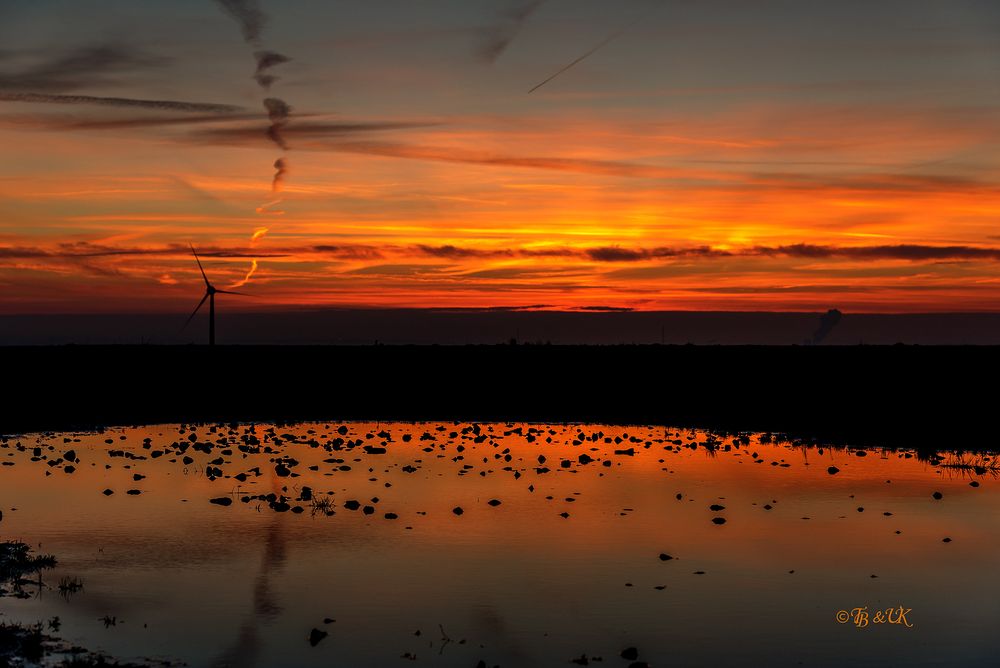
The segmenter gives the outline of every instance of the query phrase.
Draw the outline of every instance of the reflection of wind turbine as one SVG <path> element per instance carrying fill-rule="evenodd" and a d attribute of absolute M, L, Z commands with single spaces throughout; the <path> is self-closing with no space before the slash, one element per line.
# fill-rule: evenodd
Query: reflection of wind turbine
<path fill-rule="evenodd" d="M 209 281 L 198 256 L 192 244 L 191 249 L 197 262 L 206 286 L 206 291 L 204 296 L 194 311 L 185 323 L 185 327 L 187 326 L 207 300 L 209 301 L 209 345 L 215 345 L 215 294 L 228 294 L 244 296 L 250 296 L 245 293 L 216 289 Z"/>

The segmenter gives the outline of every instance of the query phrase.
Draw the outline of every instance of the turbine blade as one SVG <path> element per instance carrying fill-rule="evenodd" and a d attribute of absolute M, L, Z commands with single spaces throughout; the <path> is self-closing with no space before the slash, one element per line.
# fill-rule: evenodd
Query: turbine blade
<path fill-rule="evenodd" d="M 216 294 L 229 294 L 243 296 L 254 296 L 247 293 L 223 290 L 216 290 Z"/>
<path fill-rule="evenodd" d="M 183 331 L 201 308 L 209 297 L 209 293 L 206 293 L 201 300 L 196 308 L 189 317 L 181 329 Z"/>
<path fill-rule="evenodd" d="M 208 280 L 199 258 L 193 246 L 193 244 L 189 244 L 196 260 L 199 268 L 203 277 L 206 286 L 210 286 L 209 280 Z"/>

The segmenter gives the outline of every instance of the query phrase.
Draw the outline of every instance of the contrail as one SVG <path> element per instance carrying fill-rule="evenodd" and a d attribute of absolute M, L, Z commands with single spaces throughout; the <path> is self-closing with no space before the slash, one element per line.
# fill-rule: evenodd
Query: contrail
<path fill-rule="evenodd" d="M 288 147 L 281 134 L 282 128 L 287 124 L 291 111 L 291 107 L 281 99 L 277 98 L 265 98 L 264 103 L 271 124 L 268 129 L 267 136 L 277 145 L 283 150 L 287 150 Z"/>
<path fill-rule="evenodd" d="M 262 50 L 254 53 L 257 63 L 257 68 L 254 77 L 259 86 L 265 89 L 269 89 L 272 84 L 279 78 L 266 72 L 271 68 L 289 62 L 291 59 L 284 55 L 273 51 Z"/>
<path fill-rule="evenodd" d="M 230 285 L 229 288 L 237 288 L 245 286 L 250 280 L 258 268 L 258 260 L 254 258 L 251 262 L 251 266 L 243 279 L 237 282 Z"/>
<path fill-rule="evenodd" d="M 524 25 L 533 14 L 538 11 L 547 0 L 529 0 L 503 13 L 503 24 L 492 28 L 488 32 L 489 41 L 481 50 L 482 57 L 488 62 L 493 63 L 503 54 L 517 36 Z"/>
<path fill-rule="evenodd" d="M 529 90 L 529 94 L 534 92 L 591 56 L 618 38 L 634 26 L 648 17 L 648 14 L 644 14 L 621 29 L 617 31 L 595 46 L 581 56 L 562 68 L 546 79 Z"/>
<path fill-rule="evenodd" d="M 263 48 L 262 32 L 268 17 L 261 11 L 256 0 L 214 0 L 237 21 L 240 26 L 245 41 L 256 49 L 253 54 L 256 62 L 256 67 L 253 78 L 262 89 L 269 90 L 278 77 L 269 73 L 270 69 L 291 61 L 288 57 L 280 53 Z M 270 123 L 266 133 L 268 138 L 283 151 L 288 151 L 288 146 L 282 135 L 282 130 L 287 123 L 291 112 L 291 107 L 281 99 L 274 97 L 267 97 L 263 101 Z M 282 215 L 283 211 L 270 209 L 282 202 L 280 195 L 287 169 L 287 160 L 283 157 L 276 160 L 273 165 L 275 170 L 271 187 L 273 200 L 256 208 L 257 214 Z M 236 286 L 246 285 L 251 279 L 258 268 L 258 261 L 253 259 L 248 273 Z M 268 232 L 267 228 L 258 228 L 253 234 L 251 240 L 251 246 Z"/>
<path fill-rule="evenodd" d="M 275 173 L 272 182 L 272 193 L 276 198 L 260 206 L 255 211 L 261 215 L 283 215 L 284 211 L 272 208 L 282 203 L 283 199 L 280 194 L 283 188 L 285 176 L 288 170 L 287 160 L 283 158 L 279 158 L 274 163 Z M 270 230 L 266 228 L 259 228 L 254 234 L 251 241 L 254 241 Z"/>
<path fill-rule="evenodd" d="M 80 95 L 66 95 L 0 91 L 0 101 L 12 102 L 95 105 L 119 107 L 133 107 L 188 112 L 230 113 L 242 111 L 242 107 L 224 104 L 189 102 L 185 101 L 155 100 L 112 97 L 103 97 Z"/>
<path fill-rule="evenodd" d="M 287 165 L 287 161 L 283 158 L 279 158 L 274 163 L 274 167 L 276 171 L 272 183 L 272 192 L 275 193 L 279 192 L 283 189 L 284 178 L 288 170 Z"/>
<path fill-rule="evenodd" d="M 256 45 L 260 43 L 262 31 L 267 19 L 265 14 L 259 9 L 256 0 L 214 0 L 220 7 L 236 20 L 240 26 L 245 42 Z"/>

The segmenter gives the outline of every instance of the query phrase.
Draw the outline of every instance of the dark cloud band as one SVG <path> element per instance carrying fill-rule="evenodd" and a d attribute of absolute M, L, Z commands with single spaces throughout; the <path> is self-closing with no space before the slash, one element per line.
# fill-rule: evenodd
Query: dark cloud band
<path fill-rule="evenodd" d="M 20 92 L 0 91 L 0 101 L 30 103 L 77 105 L 91 105 L 117 107 L 141 108 L 172 111 L 199 113 L 217 113 L 221 114 L 239 112 L 242 108 L 234 105 L 170 100 L 158 100 L 112 97 L 104 97 L 81 95 L 68 95 Z"/>

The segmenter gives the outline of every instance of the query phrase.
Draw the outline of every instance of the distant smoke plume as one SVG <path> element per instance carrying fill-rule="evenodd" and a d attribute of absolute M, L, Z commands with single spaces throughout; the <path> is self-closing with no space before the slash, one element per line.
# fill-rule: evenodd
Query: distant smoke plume
<path fill-rule="evenodd" d="M 256 0 L 215 0 L 215 2 L 239 24 L 244 40 L 253 45 L 259 45 L 263 29 L 267 21 L 266 15 L 259 9 Z"/>
<path fill-rule="evenodd" d="M 813 345 L 819 345 L 829 335 L 842 319 L 842 313 L 836 309 L 832 309 L 822 316 L 820 325 L 812 338 Z"/>
<path fill-rule="evenodd" d="M 480 54 L 485 61 L 492 63 L 499 59 L 517 36 L 527 21 L 547 0 L 530 0 L 526 2 L 522 2 L 502 13 L 499 22 L 485 31 L 487 40 L 480 50 Z"/>

